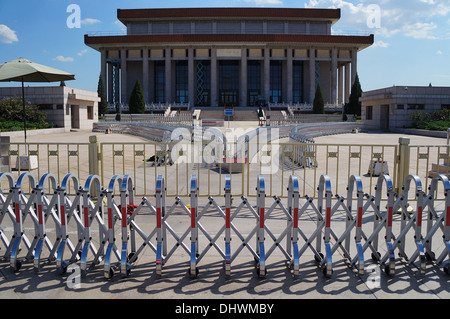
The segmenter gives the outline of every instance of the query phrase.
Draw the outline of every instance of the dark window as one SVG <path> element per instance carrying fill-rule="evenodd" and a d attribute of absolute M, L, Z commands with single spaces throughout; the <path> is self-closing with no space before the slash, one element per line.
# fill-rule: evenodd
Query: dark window
<path fill-rule="evenodd" d="M 53 110 L 53 104 L 39 104 L 38 106 L 40 110 Z"/>
<path fill-rule="evenodd" d="M 423 104 L 408 104 L 408 110 L 423 110 L 425 109 L 425 105 Z"/>
<path fill-rule="evenodd" d="M 397 109 L 402 110 L 404 109 L 404 104 L 398 104 L 397 107 Z"/>
<path fill-rule="evenodd" d="M 281 103 L 282 101 L 282 61 L 271 61 L 270 66 L 270 102 L 273 103 Z"/>
<path fill-rule="evenodd" d="M 238 61 L 219 61 L 219 106 L 236 106 L 239 100 L 239 65 Z"/>
<path fill-rule="evenodd" d="M 373 120 L 373 106 L 367 106 L 366 109 L 366 120 Z"/>
<path fill-rule="evenodd" d="M 179 103 L 187 103 L 188 101 L 188 65 L 187 61 L 177 61 L 176 64 L 176 102 Z"/>
<path fill-rule="evenodd" d="M 165 101 L 165 62 L 163 61 L 155 61 L 155 72 L 154 70 L 155 79 L 154 83 L 155 89 L 155 93 L 154 99 L 155 103 L 164 103 Z"/>
<path fill-rule="evenodd" d="M 304 102 L 303 89 L 303 61 L 294 61 L 293 66 L 293 103 L 302 103 Z"/>
<path fill-rule="evenodd" d="M 210 61 L 197 61 L 196 72 L 196 106 L 207 106 L 211 105 L 210 96 Z"/>
<path fill-rule="evenodd" d="M 94 119 L 94 115 L 93 106 L 87 106 L 87 118 L 88 120 L 92 120 Z"/>
<path fill-rule="evenodd" d="M 247 67 L 248 75 L 247 73 L 248 89 L 248 106 L 256 106 L 258 102 L 259 97 L 261 93 L 261 63 L 258 61 L 249 61 Z"/>

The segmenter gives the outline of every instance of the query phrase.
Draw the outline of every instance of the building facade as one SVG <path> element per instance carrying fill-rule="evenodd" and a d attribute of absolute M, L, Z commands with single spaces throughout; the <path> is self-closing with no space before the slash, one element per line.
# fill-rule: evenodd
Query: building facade
<path fill-rule="evenodd" d="M 50 86 L 46 87 L 25 87 L 25 99 L 34 105 L 39 105 L 39 110 L 47 112 L 47 122 L 52 123 L 58 128 L 64 128 L 67 132 L 73 129 L 92 130 L 94 122 L 98 122 L 98 104 L 100 100 L 96 92 L 61 86 Z M 2 87 L 0 90 L 0 98 L 17 97 L 22 97 L 22 91 L 21 87 Z"/>
<path fill-rule="evenodd" d="M 430 85 L 429 87 L 405 86 L 396 86 L 365 92 L 364 91 L 360 100 L 362 103 L 362 119 L 367 129 L 378 130 L 386 130 L 398 128 L 408 128 L 412 125 L 411 115 L 416 112 L 426 112 L 430 113 L 444 109 L 450 109 L 450 87 L 434 87 Z"/>
<path fill-rule="evenodd" d="M 357 56 L 359 51 L 373 44 L 374 35 L 356 36 L 332 35 L 331 28 L 340 18 L 340 9 L 230 8 L 179 8 L 175 9 L 117 9 L 118 19 L 127 27 L 126 35 L 85 34 L 85 44 L 101 53 L 101 73 L 104 81 L 109 103 L 119 102 L 127 104 L 137 79 L 142 84 L 146 103 L 187 103 L 191 106 L 256 106 L 261 99 L 268 103 L 312 103 L 319 82 L 326 102 L 330 104 L 341 104 L 347 101 L 357 72 Z"/>

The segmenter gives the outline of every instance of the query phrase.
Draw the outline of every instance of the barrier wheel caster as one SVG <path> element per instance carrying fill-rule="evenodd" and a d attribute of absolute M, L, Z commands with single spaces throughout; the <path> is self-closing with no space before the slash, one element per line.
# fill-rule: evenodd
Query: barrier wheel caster
<path fill-rule="evenodd" d="M 375 255 L 372 251 L 371 256 L 371 257 L 373 261 L 378 261 L 376 262 L 380 261 L 381 257 L 381 253 L 379 252 L 378 251 Z"/>
<path fill-rule="evenodd" d="M 133 258 L 135 254 L 135 252 L 131 252 L 127 257 L 127 262 Z"/>
<path fill-rule="evenodd" d="M 384 269 L 384 270 L 386 274 L 386 275 L 390 277 L 391 276 L 390 272 L 390 268 L 389 265 L 386 265 Z"/>
<path fill-rule="evenodd" d="M 199 273 L 199 271 L 197 267 L 195 269 L 195 274 L 193 274 L 192 275 L 191 270 L 189 267 L 188 271 L 188 274 L 191 279 L 197 278 Z"/>
<path fill-rule="evenodd" d="M 264 269 L 264 273 L 262 273 L 259 264 L 256 268 L 257 275 L 259 279 L 264 279 L 267 275 L 267 268 Z"/>
<path fill-rule="evenodd" d="M 448 264 L 447 264 L 443 267 L 443 271 L 444 269 L 445 274 L 450 275 L 450 265 Z"/>
<path fill-rule="evenodd" d="M 67 273 L 68 265 L 69 263 L 67 261 L 63 261 L 60 268 L 58 268 L 58 273 L 61 275 L 65 275 Z"/>
<path fill-rule="evenodd" d="M 114 269 L 111 267 L 109 270 L 109 272 L 107 278 L 108 279 L 112 279 L 114 276 Z"/>
<path fill-rule="evenodd" d="M 428 252 L 427 253 L 426 251 L 425 256 L 428 261 L 434 261 L 435 259 L 435 253 L 432 251 Z"/>
<path fill-rule="evenodd" d="M 332 270 L 331 269 L 331 274 L 329 274 L 327 273 L 327 269 L 326 264 L 325 266 L 322 270 L 323 274 L 326 279 L 331 279 L 332 277 L 332 275 L 334 271 Z"/>
<path fill-rule="evenodd" d="M 18 272 L 20 269 L 22 265 L 22 262 L 17 260 L 16 260 L 12 268 L 12 269 L 14 272 Z"/>
<path fill-rule="evenodd" d="M 320 260 L 317 255 L 314 255 L 314 257 L 315 261 L 319 263 L 320 262 L 324 259 L 324 255 L 323 254 L 319 252 Z"/>

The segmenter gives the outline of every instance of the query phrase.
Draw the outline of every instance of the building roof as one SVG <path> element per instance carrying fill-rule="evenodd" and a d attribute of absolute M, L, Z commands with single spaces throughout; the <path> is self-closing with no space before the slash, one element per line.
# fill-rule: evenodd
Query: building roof
<path fill-rule="evenodd" d="M 383 100 L 410 99 L 412 103 L 415 99 L 450 99 L 450 87 L 434 86 L 394 86 L 363 92 L 360 101 L 365 102 L 370 101 Z"/>
<path fill-rule="evenodd" d="M 256 19 L 296 19 L 326 21 L 336 22 L 340 19 L 341 15 L 340 9 L 280 8 L 175 8 L 171 9 L 117 9 L 117 16 L 120 21 L 125 24 L 130 21 L 144 21 L 164 19 L 198 19 L 228 18 L 237 19 L 241 18 Z"/>
<path fill-rule="evenodd" d="M 348 46 L 360 48 L 360 50 L 368 47 L 374 43 L 374 35 L 364 36 L 321 35 L 294 35 L 272 34 L 178 34 L 176 35 L 136 35 L 114 36 L 93 36 L 85 35 L 85 44 L 97 50 L 105 46 L 120 46 L 125 44 L 129 46 L 141 46 L 147 44 L 171 44 L 178 43 L 182 44 L 207 43 L 230 43 L 234 44 L 269 43 L 284 43 L 323 44 L 326 46 L 334 45 L 339 46 Z"/>

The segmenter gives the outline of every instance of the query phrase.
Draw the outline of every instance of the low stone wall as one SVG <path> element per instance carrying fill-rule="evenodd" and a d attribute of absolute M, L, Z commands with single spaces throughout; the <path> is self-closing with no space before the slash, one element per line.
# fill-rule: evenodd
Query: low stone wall
<path fill-rule="evenodd" d="M 356 130 L 361 131 L 364 126 L 362 123 L 350 122 L 339 122 L 337 123 L 325 123 L 303 124 L 299 125 L 293 128 L 290 133 L 290 139 L 294 142 L 298 142 L 302 141 L 306 139 L 312 140 L 317 137 L 324 136 L 342 134 L 350 133 Z"/>
<path fill-rule="evenodd" d="M 94 123 L 93 132 L 105 132 L 110 131 L 114 133 L 128 134 L 141 137 L 157 142 L 161 142 L 168 139 L 175 128 L 175 127 L 164 126 L 145 123 L 133 123 L 113 122 L 109 123 L 100 122 Z"/>
<path fill-rule="evenodd" d="M 292 161 L 297 164 L 306 167 L 311 167 L 316 165 L 315 153 L 314 138 L 323 136 L 352 133 L 356 130 L 360 131 L 364 128 L 362 123 L 348 122 L 340 122 L 338 123 L 325 123 L 305 124 L 299 125 L 292 129 L 289 136 L 291 144 L 300 143 L 300 144 L 289 146 L 286 150 L 287 152 L 291 152 Z"/>
<path fill-rule="evenodd" d="M 31 130 L 27 130 L 27 137 L 30 136 L 43 135 L 52 134 L 56 134 L 68 132 L 68 130 L 64 128 L 53 128 L 49 129 L 43 129 Z M 24 132 L 22 129 L 21 131 L 5 132 L 0 132 L 0 136 L 8 136 L 13 138 L 17 138 L 24 137 Z"/>
<path fill-rule="evenodd" d="M 447 138 L 447 131 L 433 131 L 427 130 L 413 129 L 409 129 L 393 128 L 395 129 L 390 129 L 390 132 L 403 134 L 414 135 L 430 137 L 443 138 Z"/>

